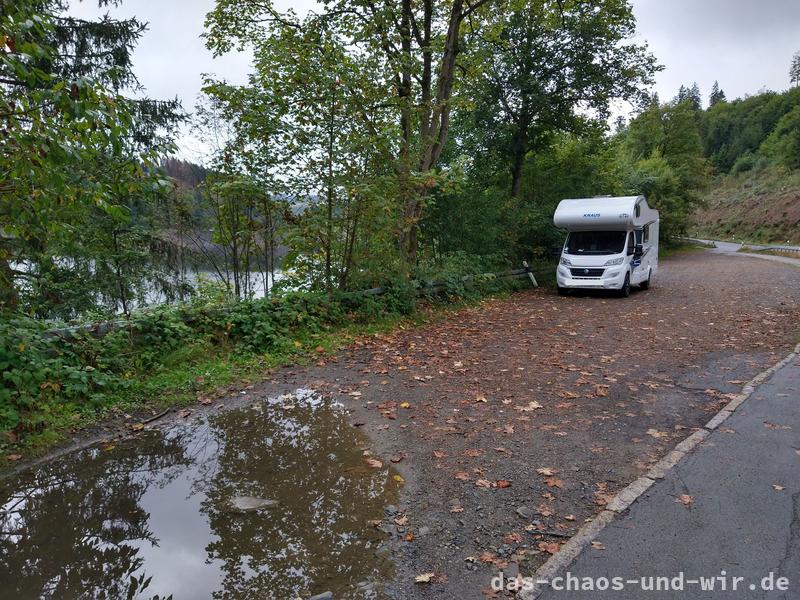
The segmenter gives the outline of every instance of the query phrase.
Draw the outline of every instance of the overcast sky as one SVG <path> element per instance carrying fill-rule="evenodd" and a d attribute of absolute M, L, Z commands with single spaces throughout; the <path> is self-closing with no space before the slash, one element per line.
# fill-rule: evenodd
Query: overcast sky
<path fill-rule="evenodd" d="M 632 0 L 638 24 L 637 41 L 648 43 L 651 51 L 665 68 L 657 77 L 655 89 L 663 101 L 674 97 L 680 84 L 698 83 L 705 99 L 714 81 L 718 80 L 728 99 L 756 93 L 762 89 L 782 90 L 788 87 L 788 69 L 792 54 L 800 49 L 800 0 Z M 205 15 L 214 6 L 214 0 L 125 0 L 119 8 L 106 9 L 115 17 L 135 16 L 150 25 L 138 46 L 134 58 L 135 70 L 148 95 L 155 98 L 179 97 L 187 110 L 191 110 L 200 90 L 202 73 L 212 73 L 234 82 L 243 82 L 249 69 L 249 57 L 245 55 L 230 55 L 214 60 L 200 39 Z M 77 16 L 90 17 L 100 14 L 94 1 L 73 2 L 71 12 Z M 280 9 L 292 6 L 300 15 L 316 4 L 313 0 L 275 0 Z M 187 136 L 182 145 L 185 158 L 198 159 L 196 145 Z"/>

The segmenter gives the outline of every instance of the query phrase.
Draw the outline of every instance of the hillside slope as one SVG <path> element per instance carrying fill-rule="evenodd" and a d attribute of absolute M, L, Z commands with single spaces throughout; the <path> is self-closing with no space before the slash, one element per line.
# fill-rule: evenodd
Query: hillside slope
<path fill-rule="evenodd" d="M 800 171 L 791 172 L 778 168 L 768 168 L 761 170 L 722 177 L 713 184 L 705 198 L 704 206 L 695 213 L 696 227 L 692 233 L 699 236 L 720 239 L 733 238 L 765 243 L 800 243 Z"/>

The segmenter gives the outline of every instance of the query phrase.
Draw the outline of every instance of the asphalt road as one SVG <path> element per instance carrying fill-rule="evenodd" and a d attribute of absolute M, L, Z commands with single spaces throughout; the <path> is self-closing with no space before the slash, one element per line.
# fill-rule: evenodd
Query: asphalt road
<path fill-rule="evenodd" d="M 717 247 L 711 249 L 712 253 L 714 251 L 726 253 L 731 252 L 738 252 L 743 246 L 755 250 L 763 250 L 772 249 L 777 250 L 800 251 L 800 246 L 796 246 L 785 244 L 761 245 L 757 244 L 704 239 L 694 238 L 686 238 L 691 240 L 707 244 L 713 244 Z"/>
<path fill-rule="evenodd" d="M 649 597 L 689 599 L 721 598 L 794 600 L 800 598 L 800 357 L 773 374 L 733 415 L 672 472 L 656 484 L 625 513 L 602 531 L 594 547 L 586 548 L 567 571 L 587 585 L 582 578 L 621 577 L 624 581 L 623 591 L 545 591 L 541 598 L 643 600 Z M 671 591 L 646 591 L 651 576 L 670 578 Z M 713 577 L 714 591 L 707 591 Z M 679 590 L 680 582 L 683 573 L 683 590 Z M 705 592 L 700 578 L 705 578 Z"/>

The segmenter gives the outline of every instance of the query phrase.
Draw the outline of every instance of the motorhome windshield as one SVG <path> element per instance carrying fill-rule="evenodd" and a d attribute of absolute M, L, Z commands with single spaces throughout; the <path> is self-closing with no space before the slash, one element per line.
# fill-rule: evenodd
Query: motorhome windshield
<path fill-rule="evenodd" d="M 596 255 L 617 254 L 622 252 L 625 246 L 627 232 L 623 231 L 581 231 L 569 233 L 566 246 L 568 254 L 575 255 Z"/>

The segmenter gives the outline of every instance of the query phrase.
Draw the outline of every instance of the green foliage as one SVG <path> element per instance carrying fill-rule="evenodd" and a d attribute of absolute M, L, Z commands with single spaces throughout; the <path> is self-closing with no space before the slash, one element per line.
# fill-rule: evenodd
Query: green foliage
<path fill-rule="evenodd" d="M 660 69 L 646 47 L 629 41 L 635 30 L 634 16 L 627 0 L 605 0 L 595 3 L 542 0 L 528 0 L 509 4 L 508 11 L 498 10 L 488 20 L 488 33 L 474 41 L 471 66 L 476 73 L 476 81 L 471 88 L 470 105 L 456 114 L 459 126 L 463 131 L 463 151 L 494 167 L 493 176 L 503 175 L 512 197 L 522 194 L 524 162 L 529 153 L 544 153 L 552 141 L 552 135 L 566 132 L 593 134 L 595 129 L 604 127 L 612 100 L 622 98 L 635 103 L 645 100 L 644 86 L 653 82 L 653 74 Z"/>
<path fill-rule="evenodd" d="M 681 101 L 662 105 L 653 103 L 632 121 L 627 129 L 619 134 L 622 157 L 627 173 L 625 181 L 629 193 L 644 194 L 655 208 L 660 210 L 662 236 L 668 238 L 685 233 L 700 199 L 700 194 L 707 182 L 709 168 L 703 152 L 695 105 L 690 97 Z"/>
<path fill-rule="evenodd" d="M 792 169 L 800 169 L 800 103 L 789 112 L 783 115 L 767 138 L 763 142 L 760 149 L 761 153 L 770 158 L 776 163 Z"/>
<path fill-rule="evenodd" d="M 95 362 L 93 353 L 86 350 L 87 337 L 79 336 L 66 343 L 56 335 L 48 334 L 43 323 L 22 314 L 0 320 L 0 371 L 3 375 L 0 384 L 0 431 L 15 430 L 23 434 L 41 430 L 54 415 L 73 407 L 75 411 L 95 410 L 102 405 L 105 391 L 121 383 L 116 376 Z"/>
<path fill-rule="evenodd" d="M 701 115 L 704 152 L 712 164 L 721 172 L 728 173 L 738 159 L 748 153 L 757 154 L 762 145 L 775 129 L 783 117 L 794 110 L 800 103 L 800 88 L 796 88 L 783 93 L 768 92 L 728 102 L 717 102 Z"/>
<path fill-rule="evenodd" d="M 410 315 L 415 311 L 422 282 L 399 281 L 385 283 L 385 293 L 378 295 L 345 292 L 325 293 L 293 293 L 261 299 L 221 305 L 205 302 L 181 305 L 165 305 L 133 312 L 128 319 L 101 337 L 87 330 L 64 329 L 57 333 L 49 332 L 47 323 L 19 314 L 6 314 L 0 324 L 0 431 L 12 431 L 21 438 L 37 433 L 59 421 L 82 415 L 90 415 L 118 400 L 135 381 L 186 366 L 186 361 L 193 361 L 223 352 L 231 352 L 241 356 L 289 356 L 305 347 L 301 340 L 312 340 L 353 323 L 368 323 L 394 315 Z M 443 284 L 427 296 L 430 301 L 454 302 L 509 288 L 513 283 L 481 277 L 470 283 L 462 280 L 462 273 L 474 273 L 474 264 L 462 255 L 458 261 L 463 267 L 456 273 L 451 262 L 447 271 L 430 271 L 431 278 Z"/>
<path fill-rule="evenodd" d="M 132 284 L 121 264 L 101 264 L 102 248 L 113 234 L 131 225 L 132 207 L 128 197 L 157 193 L 162 183 L 153 166 L 161 155 L 170 148 L 169 137 L 178 117 L 178 103 L 128 99 L 119 91 L 137 84 L 131 69 L 131 52 L 145 26 L 135 20 L 86 22 L 64 16 L 69 4 L 61 0 L 19 0 L 0 4 L 0 117 L 3 121 L 4 137 L 0 150 L 0 309 L 18 306 L 37 314 L 66 316 L 83 308 L 87 297 L 72 297 L 64 284 L 71 274 L 78 275 L 86 267 L 89 242 L 94 238 L 102 247 L 89 250 L 89 261 L 98 266 L 94 279 L 103 279 L 105 266 L 114 272 L 113 285 L 121 291 Z M 87 279 L 83 288 L 102 296 L 106 290 L 91 286 Z"/>

